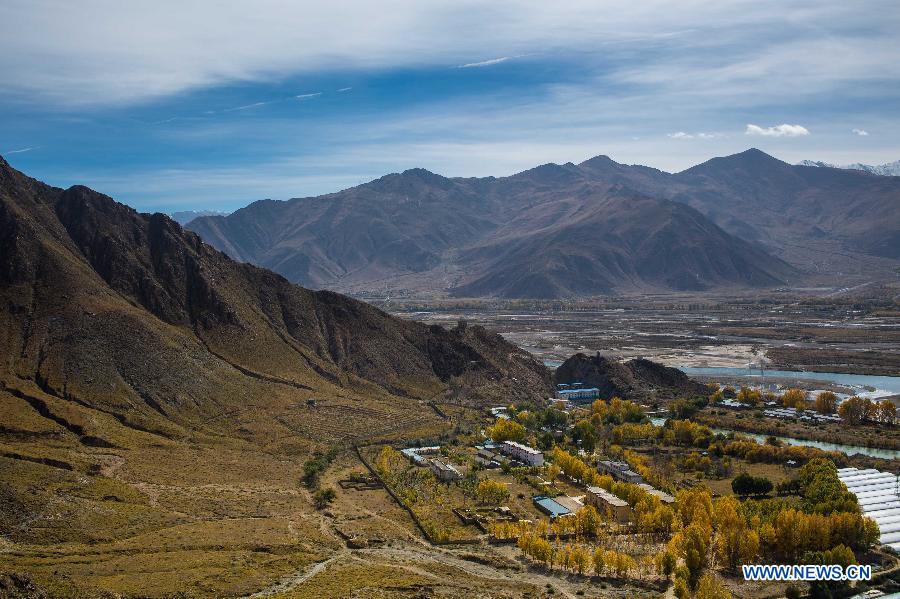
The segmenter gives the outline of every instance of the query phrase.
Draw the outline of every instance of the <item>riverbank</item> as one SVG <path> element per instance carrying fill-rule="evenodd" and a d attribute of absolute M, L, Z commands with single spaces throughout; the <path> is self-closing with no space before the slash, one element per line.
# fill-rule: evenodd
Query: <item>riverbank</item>
<path fill-rule="evenodd" d="M 707 382 L 715 382 L 720 384 L 769 386 L 774 385 L 784 387 L 797 387 L 809 390 L 830 390 L 843 395 L 857 395 L 873 399 L 900 394 L 900 376 L 888 376 L 838 372 L 795 371 L 771 369 L 761 370 L 757 369 L 726 367 L 699 367 L 681 366 L 680 369 L 693 378 Z"/>
<path fill-rule="evenodd" d="M 711 406 L 693 415 L 693 420 L 711 427 L 722 428 L 768 436 L 788 437 L 796 439 L 851 447 L 855 446 L 864 448 L 881 449 L 900 452 L 900 429 L 896 426 L 888 427 L 867 425 L 850 427 L 842 423 L 809 425 L 786 420 L 762 417 L 758 418 L 748 411 L 736 412 Z"/>

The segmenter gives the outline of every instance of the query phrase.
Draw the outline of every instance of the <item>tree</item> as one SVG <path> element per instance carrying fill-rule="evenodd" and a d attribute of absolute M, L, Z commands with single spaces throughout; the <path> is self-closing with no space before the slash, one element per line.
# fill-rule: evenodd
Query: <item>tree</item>
<path fill-rule="evenodd" d="M 781 496 L 788 495 L 798 495 L 802 492 L 802 488 L 800 480 L 796 478 L 785 480 L 776 485 L 776 493 Z"/>
<path fill-rule="evenodd" d="M 845 568 L 849 565 L 856 563 L 856 558 L 852 551 L 847 547 L 843 545 L 839 545 L 831 549 L 823 551 L 817 551 L 809 552 L 803 556 L 802 563 L 824 565 L 839 565 Z M 810 596 L 814 598 L 829 598 L 833 596 L 835 591 L 842 587 L 846 587 L 847 583 L 843 581 L 827 581 L 823 580 L 810 582 Z"/>
<path fill-rule="evenodd" d="M 731 594 L 721 580 L 713 574 L 709 573 L 701 577 L 698 586 L 694 599 L 731 599 Z"/>
<path fill-rule="evenodd" d="M 498 418 L 494 426 L 488 428 L 487 432 L 494 442 L 511 441 L 520 441 L 524 440 L 526 432 L 524 427 L 517 422 L 506 418 Z"/>
<path fill-rule="evenodd" d="M 807 392 L 801 389 L 793 388 L 784 392 L 781 397 L 782 404 L 786 407 L 793 407 L 799 410 L 803 410 L 806 408 Z"/>
<path fill-rule="evenodd" d="M 760 544 L 758 534 L 749 528 L 747 520 L 741 502 L 732 495 L 718 500 L 714 503 L 716 530 L 716 552 L 719 557 L 730 569 L 734 570 L 740 565 L 747 563 L 758 553 Z"/>
<path fill-rule="evenodd" d="M 832 391 L 822 391 L 816 396 L 815 405 L 816 409 L 819 413 L 826 414 L 834 413 L 837 406 L 838 398 Z"/>
<path fill-rule="evenodd" d="M 544 466 L 544 475 L 547 481 L 554 482 L 561 473 L 561 468 L 557 464 L 553 463 L 546 463 Z"/>
<path fill-rule="evenodd" d="M 329 505 L 336 497 L 336 493 L 334 489 L 329 487 L 325 487 L 320 489 L 313 494 L 313 500 L 314 504 L 317 509 L 323 509 Z"/>
<path fill-rule="evenodd" d="M 837 412 L 843 420 L 849 424 L 854 425 L 860 424 L 866 419 L 868 410 L 866 402 L 872 403 L 868 400 L 865 400 L 857 396 L 854 396 L 842 402 Z"/>
<path fill-rule="evenodd" d="M 798 476 L 802 490 L 805 506 L 808 511 L 824 514 L 829 514 L 835 512 L 858 512 L 858 503 L 854 494 L 850 493 L 838 477 L 836 465 L 830 460 L 823 458 L 817 458 L 810 461 L 801 468 Z"/>
<path fill-rule="evenodd" d="M 573 439 L 581 442 L 581 446 L 587 453 L 592 453 L 594 449 L 596 441 L 596 436 L 594 427 L 588 419 L 580 419 L 575 425 L 572 430 L 572 437 Z"/>
<path fill-rule="evenodd" d="M 637 564 L 631 556 L 623 553 L 617 553 L 615 563 L 616 574 L 620 577 L 625 577 L 629 572 L 635 568 Z"/>
<path fill-rule="evenodd" d="M 878 404 L 878 420 L 883 423 L 892 425 L 895 423 L 897 416 L 897 409 L 894 403 L 888 400 L 884 400 Z"/>
<path fill-rule="evenodd" d="M 679 517 L 684 528 L 691 524 L 697 524 L 709 529 L 710 533 L 712 529 L 712 517 L 713 509 L 711 492 L 707 489 L 703 487 L 694 487 L 694 488 L 678 491 L 676 503 Z"/>
<path fill-rule="evenodd" d="M 603 549 L 599 547 L 594 549 L 593 558 L 593 568 L 595 576 L 601 576 L 603 573 L 605 565 L 605 559 L 604 557 L 605 553 Z"/>
<path fill-rule="evenodd" d="M 570 545 L 566 545 L 558 550 L 556 556 L 556 564 L 566 570 L 570 569 L 572 562 L 572 548 Z"/>
<path fill-rule="evenodd" d="M 571 552 L 571 559 L 572 565 L 578 574 L 581 575 L 589 568 L 591 560 L 591 555 L 587 550 L 587 549 L 580 545 L 576 545 Z"/>
<path fill-rule="evenodd" d="M 596 535 L 602 523 L 602 519 L 599 513 L 595 507 L 588 505 L 578 511 L 575 516 L 577 529 L 578 533 L 583 534 Z"/>
<path fill-rule="evenodd" d="M 708 565 L 708 553 L 711 541 L 712 529 L 701 522 L 695 521 L 674 536 L 670 542 L 671 549 L 682 558 L 689 574 L 688 581 L 692 587 L 696 585 L 700 572 Z"/>
<path fill-rule="evenodd" d="M 493 505 L 497 505 L 509 498 L 509 491 L 506 485 L 500 482 L 484 479 L 479 482 L 476 488 L 476 496 L 480 502 Z"/>
<path fill-rule="evenodd" d="M 332 448 L 327 453 L 316 452 L 311 459 L 304 463 L 304 475 L 303 479 L 305 484 L 312 489 L 317 488 L 318 484 L 319 478 L 337 454 L 336 448 Z"/>
<path fill-rule="evenodd" d="M 681 566 L 676 569 L 675 573 L 673 593 L 679 599 L 690 599 L 690 573 L 685 566 Z"/>
<path fill-rule="evenodd" d="M 764 477 L 755 477 L 746 473 L 742 473 L 733 479 L 731 486 L 734 493 L 741 496 L 756 495 L 767 495 L 773 488 L 773 483 L 768 479 Z"/>
<path fill-rule="evenodd" d="M 674 571 L 677 564 L 677 560 L 674 554 L 668 549 L 656 555 L 655 562 L 657 573 L 667 578 L 671 576 Z"/>
<path fill-rule="evenodd" d="M 739 402 L 751 405 L 758 405 L 762 399 L 761 393 L 757 390 L 746 387 L 741 387 L 740 391 L 737 394 L 737 399 Z"/>

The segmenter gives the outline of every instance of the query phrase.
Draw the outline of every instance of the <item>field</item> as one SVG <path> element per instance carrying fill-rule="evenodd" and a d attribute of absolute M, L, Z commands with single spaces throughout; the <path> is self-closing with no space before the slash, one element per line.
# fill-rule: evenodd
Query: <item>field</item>
<path fill-rule="evenodd" d="M 641 356 L 673 366 L 724 366 L 741 367 L 766 355 L 773 367 L 863 374 L 900 375 L 900 315 L 891 301 L 897 290 L 877 288 L 868 295 L 839 294 L 829 298 L 817 298 L 813 290 L 805 296 L 794 292 L 744 297 L 676 294 L 574 301 L 497 301 L 391 302 L 382 305 L 398 315 L 426 322 L 451 323 L 461 318 L 501 332 L 506 338 L 548 361 L 562 361 L 577 351 L 625 357 Z"/>
<path fill-rule="evenodd" d="M 448 429 L 448 423 L 426 404 L 413 400 L 372 395 L 366 398 L 347 392 L 311 406 L 269 397 L 269 411 L 255 410 L 249 404 L 244 412 L 201 424 L 194 428 L 148 432 L 124 424 L 104 413 L 23 387 L 32 403 L 12 394 L 3 394 L 3 429 L 0 433 L 0 524 L 5 531 L 0 552 L 0 574 L 16 574 L 55 597 L 140 596 L 238 596 L 253 593 L 328 557 L 345 544 L 314 507 L 309 490 L 302 485 L 303 469 L 312 452 L 334 446 L 346 454 L 349 440 L 393 438 L 400 432 L 430 437 Z M 357 413 L 359 419 L 336 416 Z M 104 442 L 84 441 L 93 437 Z"/>

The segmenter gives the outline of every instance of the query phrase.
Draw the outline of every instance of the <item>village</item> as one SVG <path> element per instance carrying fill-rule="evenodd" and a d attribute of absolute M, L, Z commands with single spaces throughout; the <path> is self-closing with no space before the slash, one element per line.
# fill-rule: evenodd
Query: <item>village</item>
<path fill-rule="evenodd" d="M 722 434 L 682 416 L 685 402 L 706 403 L 731 411 L 766 410 L 774 418 L 807 412 L 799 402 L 788 408 L 779 398 L 745 400 L 759 391 L 711 389 L 709 397 L 678 400 L 661 409 L 618 398 L 600 399 L 598 389 L 575 383 L 561 384 L 545 405 L 495 406 L 477 413 L 467 409 L 455 415 L 453 433 L 431 443 L 421 439 L 406 446 L 374 445 L 358 449 L 361 459 L 370 469 L 370 480 L 381 484 L 412 517 L 424 537 L 436 546 L 486 546 L 539 569 L 598 582 L 619 580 L 659 594 L 671 587 L 680 599 L 727 590 L 736 596 L 821 596 L 816 585 L 776 584 L 765 592 L 741 579 L 738 567 L 744 563 L 792 563 L 825 558 L 872 565 L 877 577 L 870 584 L 830 585 L 844 596 L 868 592 L 869 598 L 900 589 L 892 577 L 900 565 L 894 557 L 900 547 L 896 462 L 782 443 L 774 439 L 760 441 L 735 433 Z M 786 389 L 788 404 L 798 392 Z M 819 414 L 810 399 L 809 414 Z"/>

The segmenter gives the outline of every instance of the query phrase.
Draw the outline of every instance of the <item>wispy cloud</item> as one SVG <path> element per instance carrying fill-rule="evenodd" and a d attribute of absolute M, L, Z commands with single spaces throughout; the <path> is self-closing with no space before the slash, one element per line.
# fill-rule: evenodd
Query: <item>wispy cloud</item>
<path fill-rule="evenodd" d="M 797 137 L 810 135 L 810 131 L 806 128 L 800 125 L 784 124 L 768 127 L 761 127 L 754 124 L 747 124 L 745 131 L 745 135 L 771 137 Z"/>
<path fill-rule="evenodd" d="M 228 112 L 241 111 L 259 107 L 273 103 L 270 101 L 262 101 L 249 104 L 235 107 L 231 108 L 223 109 L 222 112 Z"/>
<path fill-rule="evenodd" d="M 709 133 L 705 132 L 689 133 L 682 131 L 678 131 L 678 132 L 666 134 L 669 138 L 683 140 L 693 139 L 710 140 L 724 137 L 723 133 Z"/>
<path fill-rule="evenodd" d="M 477 68 L 490 66 L 498 64 L 503 63 L 512 59 L 514 57 L 504 56 L 506 57 L 501 57 L 487 60 L 459 65 L 455 68 Z"/>
<path fill-rule="evenodd" d="M 322 95 L 322 93 L 320 92 L 314 92 L 316 93 L 311 93 L 296 95 L 295 98 L 301 100 L 314 98 Z"/>
<path fill-rule="evenodd" d="M 866 10 L 859 10 L 851 3 L 797 2 L 774 11 L 769 4 L 742 0 L 676 3 L 659 0 L 625 3 L 612 10 L 607 2 L 574 0 L 561 12 L 548 3 L 530 2 L 461 3 L 445 0 L 424 3 L 413 0 L 389 0 L 387 7 L 364 0 L 346 0 L 346 11 L 279 0 L 261 0 L 252 4 L 191 0 L 175 21 L 152 0 L 136 0 L 111 12 L 108 0 L 61 3 L 51 0 L 14 0 L 0 3 L 0 71 L 6 74 L 4 92 L 15 98 L 69 106 L 131 104 L 222 85 L 285 79 L 295 75 L 327 72 L 338 67 L 374 71 L 455 64 L 463 56 L 497 57 L 458 65 L 467 68 L 495 65 L 528 52 L 578 55 L 589 71 L 594 59 L 623 80 L 680 86 L 684 89 L 730 86 L 767 92 L 785 92 L 784 80 L 794 80 L 791 91 L 819 94 L 836 81 L 891 81 L 897 73 L 896 1 L 870 0 Z M 627 50 L 626 60 L 613 65 L 614 55 L 595 52 L 602 44 Z M 795 68 L 801 58 L 805 68 Z"/>
<path fill-rule="evenodd" d="M 338 93 L 341 93 L 349 91 L 353 89 L 352 87 L 345 87 L 337 90 Z"/>
<path fill-rule="evenodd" d="M 868 131 L 860 129 L 854 128 L 851 132 L 858 136 L 867 136 L 869 135 Z"/>
<path fill-rule="evenodd" d="M 29 147 L 11 150 L 4 152 L 4 154 L 16 154 L 23 153 L 35 150 L 39 148 L 39 146 L 35 146 L 37 147 Z"/>

